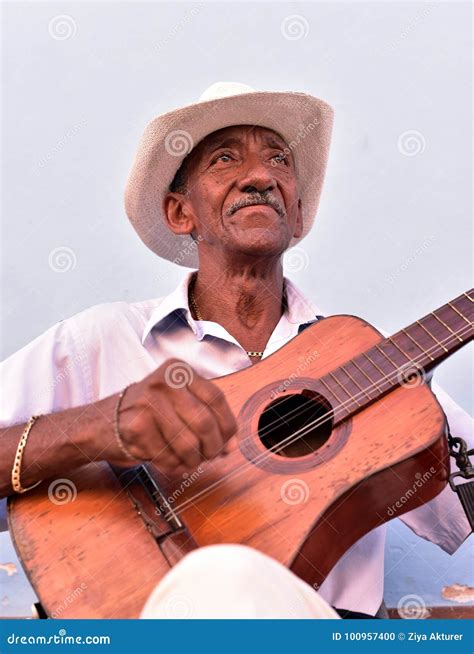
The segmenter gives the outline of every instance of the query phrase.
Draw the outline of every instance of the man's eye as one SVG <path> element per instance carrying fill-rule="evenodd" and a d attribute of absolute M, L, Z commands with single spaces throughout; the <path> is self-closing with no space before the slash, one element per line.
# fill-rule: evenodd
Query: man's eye
<path fill-rule="evenodd" d="M 213 163 L 217 162 L 217 161 L 222 159 L 222 157 L 227 157 L 229 161 L 232 157 L 229 153 L 221 153 L 213 159 Z"/>
<path fill-rule="evenodd" d="M 273 159 L 277 161 L 277 163 L 283 163 L 287 165 L 288 165 L 288 157 L 282 152 L 280 152 L 272 157 Z"/>

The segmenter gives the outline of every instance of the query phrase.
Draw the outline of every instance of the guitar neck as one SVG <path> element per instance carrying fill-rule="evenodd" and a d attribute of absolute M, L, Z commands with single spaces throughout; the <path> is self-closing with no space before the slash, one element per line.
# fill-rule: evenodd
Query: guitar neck
<path fill-rule="evenodd" d="M 334 411 L 334 423 L 337 424 L 378 399 L 396 387 L 401 385 L 412 386 L 418 385 L 424 381 L 427 374 L 438 364 L 457 350 L 473 339 L 474 290 L 470 290 L 379 343 L 321 378 L 322 383 L 332 396 Z"/>

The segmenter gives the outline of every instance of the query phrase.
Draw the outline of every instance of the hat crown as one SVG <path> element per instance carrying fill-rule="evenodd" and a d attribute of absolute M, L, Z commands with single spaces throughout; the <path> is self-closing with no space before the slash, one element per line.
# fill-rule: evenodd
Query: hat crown
<path fill-rule="evenodd" d="M 219 99 L 225 97 L 247 93 L 255 92 L 255 89 L 248 85 L 235 82 L 216 82 L 206 89 L 199 98 L 199 102 L 202 102 Z"/>

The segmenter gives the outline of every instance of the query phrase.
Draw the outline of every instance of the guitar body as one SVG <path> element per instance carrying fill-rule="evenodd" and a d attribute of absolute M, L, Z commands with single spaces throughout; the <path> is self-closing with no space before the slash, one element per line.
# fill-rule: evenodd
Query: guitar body
<path fill-rule="evenodd" d="M 214 380 L 225 394 L 240 426 L 229 455 L 203 465 L 186 478 L 167 480 L 155 469 L 149 468 L 165 500 L 153 503 L 148 495 L 131 483 L 124 488 L 108 464 L 92 464 L 63 475 L 77 494 L 73 502 L 51 501 L 52 480 L 27 494 L 9 499 L 9 521 L 18 555 L 48 616 L 60 618 L 137 618 L 154 585 L 187 553 L 197 547 L 219 543 L 242 543 L 274 557 L 310 584 L 318 587 L 344 552 L 363 535 L 385 522 L 432 499 L 446 486 L 449 470 L 444 413 L 428 386 L 421 382 L 398 387 L 337 425 L 325 423 L 282 453 L 271 452 L 265 435 L 282 405 L 289 415 L 301 413 L 302 401 L 317 411 L 328 406 L 319 378 L 383 340 L 379 332 L 363 320 L 350 316 L 334 316 L 315 323 L 278 351 L 256 365 Z"/>

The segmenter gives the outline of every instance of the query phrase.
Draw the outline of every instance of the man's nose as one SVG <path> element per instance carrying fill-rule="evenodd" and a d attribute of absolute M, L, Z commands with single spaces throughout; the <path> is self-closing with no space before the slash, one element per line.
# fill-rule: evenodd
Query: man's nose
<path fill-rule="evenodd" d="M 270 170 L 259 160 L 254 160 L 253 162 L 249 162 L 246 172 L 239 181 L 238 186 L 240 191 L 244 193 L 262 193 L 270 191 L 274 189 L 276 185 Z"/>

